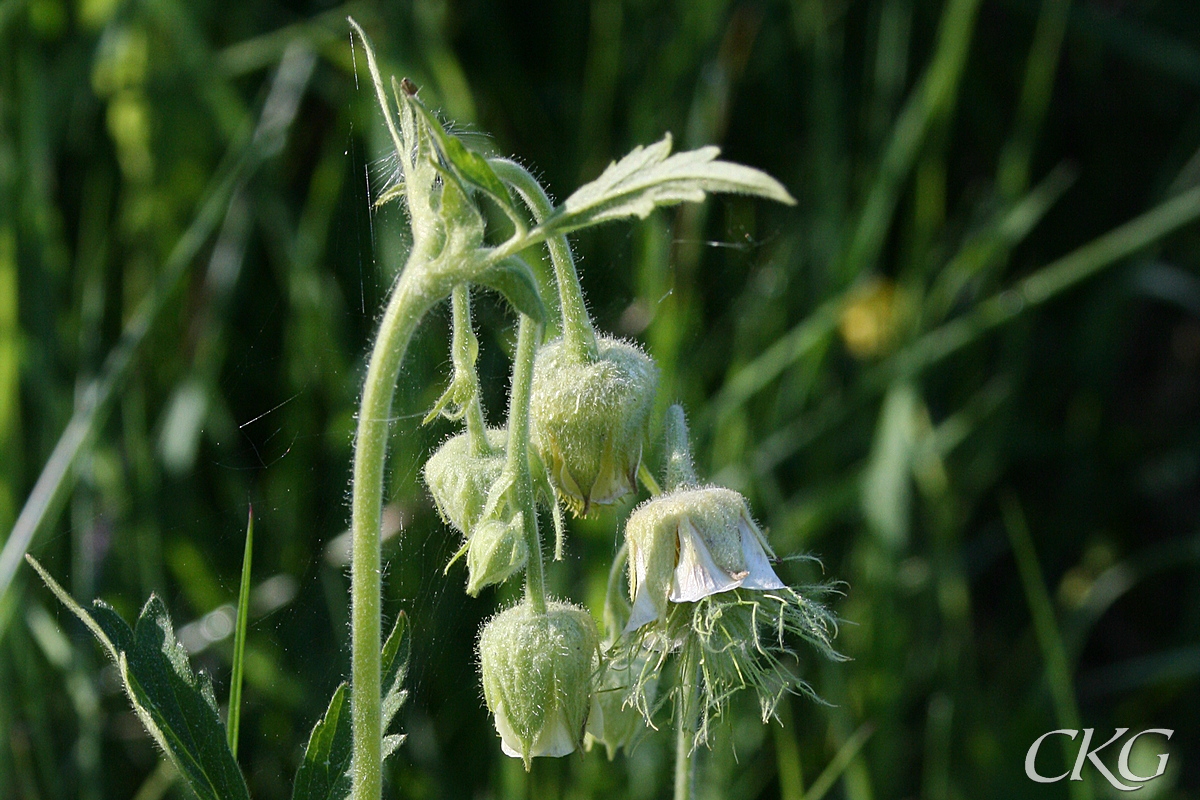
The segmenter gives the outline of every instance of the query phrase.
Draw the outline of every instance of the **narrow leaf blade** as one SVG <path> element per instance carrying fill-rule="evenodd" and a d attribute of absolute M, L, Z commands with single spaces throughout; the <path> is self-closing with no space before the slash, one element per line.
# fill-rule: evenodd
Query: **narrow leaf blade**
<path fill-rule="evenodd" d="M 238 746 L 246 635 L 248 622 L 254 525 L 253 511 L 251 507 L 248 516 L 242 571 L 240 582 L 235 631 L 227 726 L 228 742 L 231 751 L 236 758 Z"/>

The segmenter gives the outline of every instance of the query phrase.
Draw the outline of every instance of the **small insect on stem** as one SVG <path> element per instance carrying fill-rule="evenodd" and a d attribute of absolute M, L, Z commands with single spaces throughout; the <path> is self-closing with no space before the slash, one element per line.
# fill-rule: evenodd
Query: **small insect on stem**
<path fill-rule="evenodd" d="M 416 96 L 420 88 L 409 78 L 406 77 L 401 80 L 400 84 L 403 91 L 410 97 Z"/>

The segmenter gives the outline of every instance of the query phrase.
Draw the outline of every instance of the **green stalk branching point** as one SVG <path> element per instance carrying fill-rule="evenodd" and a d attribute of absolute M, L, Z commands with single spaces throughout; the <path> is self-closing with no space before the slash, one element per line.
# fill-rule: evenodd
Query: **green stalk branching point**
<path fill-rule="evenodd" d="M 559 295 L 563 338 L 578 356 L 592 360 L 598 357 L 596 334 L 587 310 L 569 242 L 564 234 L 555 234 L 547 237 L 546 241 L 554 271 Z M 533 215 L 536 222 L 540 225 L 553 213 L 553 205 L 538 181 L 522 166 L 508 159 L 494 159 L 489 162 L 499 177 L 516 191 Z"/>

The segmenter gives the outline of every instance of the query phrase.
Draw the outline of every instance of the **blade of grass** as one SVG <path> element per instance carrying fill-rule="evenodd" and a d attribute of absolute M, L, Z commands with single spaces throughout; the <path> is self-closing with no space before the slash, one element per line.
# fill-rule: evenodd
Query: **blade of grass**
<path fill-rule="evenodd" d="M 1200 187 L 1196 187 L 1165 202 L 1057 260 L 977 305 L 973 310 L 931 331 L 865 375 L 858 389 L 846 401 L 818 408 L 809 415 L 802 416 L 764 439 L 752 460 L 758 472 L 768 471 L 857 411 L 898 377 L 913 377 L 978 339 L 991 330 L 1007 323 L 1102 270 L 1152 244 L 1168 234 L 1200 218 Z"/>
<path fill-rule="evenodd" d="M 138 358 L 141 346 L 184 281 L 195 258 L 228 209 L 229 200 L 248 179 L 266 155 L 276 152 L 298 109 L 298 100 L 311 73 L 312 59 L 285 58 L 276 73 L 256 127 L 246 123 L 208 185 L 194 219 L 172 249 L 153 288 L 132 314 L 114 348 L 110 351 L 96 379 L 82 390 L 76 410 L 53 450 L 0 553 L 0 606 L 4 603 L 17 568 L 38 532 L 57 516 L 73 483 L 75 462 L 107 418 L 119 390 Z"/>
<path fill-rule="evenodd" d="M 1075 694 L 1071 671 L 1051 600 L 1023 512 L 1017 498 L 1008 492 L 1000 497 L 1002 517 L 1015 557 L 1021 582 L 1029 605 L 1036 636 L 1042 655 L 1057 721 L 1062 729 L 1081 729 L 1081 717 Z M 1095 796 L 1090 782 L 1087 778 L 1081 781 L 1070 781 L 1069 791 L 1073 800 L 1090 800 Z M 1073 755 L 1067 748 L 1063 753 L 1069 767 Z"/>
<path fill-rule="evenodd" d="M 16 491 L 16 467 L 19 463 L 20 407 L 20 364 L 18 308 L 19 289 L 16 250 L 16 236 L 12 226 L 3 224 L 0 228 L 0 456 L 3 460 L 0 470 L 0 526 L 6 527 L 11 524 L 17 500 Z"/>
<path fill-rule="evenodd" d="M 814 310 L 811 314 L 776 341 L 765 351 L 731 375 L 708 407 L 708 413 L 712 418 L 719 419 L 739 406 L 778 377 L 794 363 L 816 348 L 823 340 L 832 335 L 836 328 L 840 312 L 845 303 L 845 295 L 839 295 Z"/>
<path fill-rule="evenodd" d="M 178 776 L 178 772 L 168 759 L 163 758 L 153 772 L 144 780 L 132 800 L 161 800 L 172 786 Z"/>
<path fill-rule="evenodd" d="M 1024 80 L 1011 136 L 1001 152 L 997 172 L 997 185 L 1001 196 L 1013 200 L 1026 191 L 1034 147 L 1049 105 L 1072 0 L 1044 0 L 1035 29 L 1033 42 L 1027 60 Z"/>
<path fill-rule="evenodd" d="M 251 507 L 248 514 L 245 545 L 237 608 L 227 723 L 228 740 L 231 751 L 236 759 L 238 747 L 246 634 L 248 622 L 254 525 L 253 508 Z"/>
<path fill-rule="evenodd" d="M 953 102 L 966 59 L 980 0 L 949 0 L 941 17 L 934 55 L 916 88 L 907 100 L 896 121 L 879 166 L 878 174 L 865 202 L 840 271 L 843 284 L 848 283 L 875 264 L 885 241 L 902 186 L 911 172 L 931 125 Z"/>
<path fill-rule="evenodd" d="M 780 787 L 780 800 L 804 800 L 803 775 L 794 719 L 790 698 L 784 698 L 777 708 L 780 725 L 773 727 L 778 779 Z"/>
<path fill-rule="evenodd" d="M 913 375 L 979 338 L 984 333 L 1012 320 L 1029 309 L 1047 301 L 1106 267 L 1136 252 L 1200 217 L 1200 186 L 1162 203 L 1151 210 L 1105 234 L 1021 280 L 1011 288 L 1001 292 L 980 303 L 974 310 L 926 334 L 883 366 L 879 375 Z"/>
<path fill-rule="evenodd" d="M 862 748 L 874 733 L 875 727 L 872 723 L 868 722 L 862 724 L 845 742 L 822 772 L 817 777 L 808 791 L 804 796 L 804 800 L 821 800 L 854 761 L 859 754 Z"/>
<path fill-rule="evenodd" d="M 936 277 L 927 297 L 922 314 L 928 324 L 941 322 L 950 311 L 965 287 L 981 275 L 993 278 L 1007 260 L 1012 250 L 1026 238 L 1075 181 L 1077 171 L 1070 165 L 1060 163 L 1040 183 L 1022 197 L 1003 210 L 979 232 L 966 241 Z"/>

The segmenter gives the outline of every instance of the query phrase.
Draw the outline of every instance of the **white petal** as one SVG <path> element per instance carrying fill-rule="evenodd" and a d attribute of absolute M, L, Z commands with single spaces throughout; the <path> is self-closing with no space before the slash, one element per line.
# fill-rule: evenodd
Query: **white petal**
<path fill-rule="evenodd" d="M 541 730 L 530 748 L 530 757 L 561 757 L 574 752 L 576 748 L 575 738 L 568 729 L 564 715 L 560 713 Z M 501 737 L 501 746 L 503 754 L 515 758 L 523 757 L 520 751 L 521 743 L 520 738 L 510 726 L 505 713 L 502 710 L 494 715 L 495 726 Z"/>
<path fill-rule="evenodd" d="M 733 589 L 742 585 L 743 581 L 733 578 L 716 564 L 703 540 L 692 524 L 685 520 L 679 525 L 679 554 L 678 563 L 674 572 L 669 600 L 673 602 L 694 602 L 711 595 Z"/>
<path fill-rule="evenodd" d="M 773 569 L 769 561 L 760 537 L 760 533 L 743 522 L 739 525 L 741 536 L 742 548 L 748 572 L 742 583 L 743 588 L 758 590 L 769 590 L 785 588 L 785 584 L 781 581 Z"/>
<path fill-rule="evenodd" d="M 531 752 L 531 756 L 561 757 L 572 753 L 576 750 L 577 742 L 577 736 L 569 730 L 564 715 L 559 712 L 547 726 L 542 729 L 534 743 Z"/>
<path fill-rule="evenodd" d="M 502 752 L 506 755 L 516 758 L 522 758 L 521 754 L 518 748 L 520 747 L 520 740 L 509 724 L 503 708 L 499 708 L 496 714 L 494 714 L 494 723 L 497 730 L 501 737 Z"/>
<path fill-rule="evenodd" d="M 624 630 L 627 634 L 659 618 L 660 614 L 651 597 L 647 587 L 642 583 L 639 587 L 632 606 L 629 620 Z"/>

